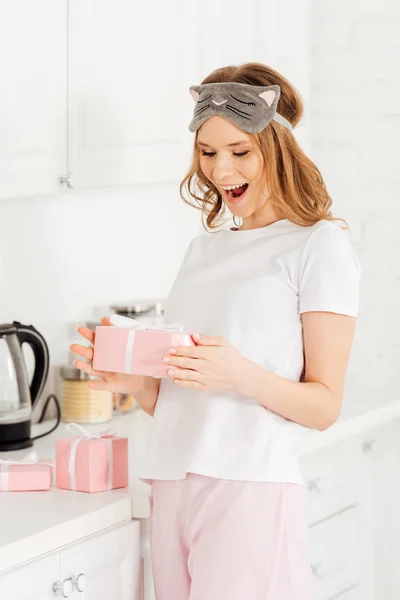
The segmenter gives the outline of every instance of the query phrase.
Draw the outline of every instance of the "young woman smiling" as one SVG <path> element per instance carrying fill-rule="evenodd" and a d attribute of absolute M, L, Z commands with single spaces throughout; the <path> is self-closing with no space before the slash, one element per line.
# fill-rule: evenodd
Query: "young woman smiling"
<path fill-rule="evenodd" d="M 161 380 L 97 373 L 102 381 L 90 383 L 92 388 L 131 391 L 154 420 L 140 475 L 151 484 L 151 541 L 156 600 L 310 600 L 312 580 L 308 554 L 307 492 L 298 464 L 298 447 L 313 430 L 326 430 L 340 415 L 345 377 L 357 317 L 360 266 L 345 230 L 335 223 L 330 210 L 331 201 L 319 170 L 298 145 L 291 129 L 301 120 L 303 109 L 299 94 L 284 77 L 264 64 L 251 63 L 218 69 L 190 91 L 196 103 L 190 129 L 195 132 L 192 165 L 180 188 L 184 200 L 201 211 L 208 229 L 190 242 L 166 302 L 165 323 L 178 322 L 194 334 L 195 347 L 173 347 L 164 359 L 168 375 Z M 235 227 L 220 228 L 226 210 L 242 222 Z M 91 361 L 92 350 L 79 346 L 76 350 Z M 90 363 L 77 361 L 77 365 L 93 374 Z M 93 342 L 93 332 L 82 332 Z"/>

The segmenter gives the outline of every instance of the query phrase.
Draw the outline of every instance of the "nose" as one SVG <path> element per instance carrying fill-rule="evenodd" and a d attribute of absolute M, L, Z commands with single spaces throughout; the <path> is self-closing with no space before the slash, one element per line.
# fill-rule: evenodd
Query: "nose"
<path fill-rule="evenodd" d="M 229 178 L 236 173 L 236 169 L 230 156 L 223 153 L 216 155 L 215 159 L 213 171 L 213 176 L 215 180 L 221 182 L 225 179 Z"/>

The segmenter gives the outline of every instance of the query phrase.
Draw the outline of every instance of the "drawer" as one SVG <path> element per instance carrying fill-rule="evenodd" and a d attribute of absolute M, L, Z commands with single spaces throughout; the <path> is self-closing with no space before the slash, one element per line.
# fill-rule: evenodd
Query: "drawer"
<path fill-rule="evenodd" d="M 360 586 L 362 574 L 362 566 L 359 556 L 359 525 L 360 513 L 359 508 L 355 507 L 345 511 L 343 513 L 309 528 L 310 556 L 310 562 L 313 575 L 313 587 L 312 600 L 332 600 L 336 598 L 347 598 L 346 594 L 354 594 Z"/>
<path fill-rule="evenodd" d="M 316 452 L 300 456 L 300 466 L 305 483 L 308 489 L 308 501 L 309 523 L 313 524 L 333 515 L 347 507 L 357 504 L 357 496 L 356 483 L 354 477 L 354 462 L 351 458 L 351 444 L 347 441 L 340 444 L 322 449 Z"/>

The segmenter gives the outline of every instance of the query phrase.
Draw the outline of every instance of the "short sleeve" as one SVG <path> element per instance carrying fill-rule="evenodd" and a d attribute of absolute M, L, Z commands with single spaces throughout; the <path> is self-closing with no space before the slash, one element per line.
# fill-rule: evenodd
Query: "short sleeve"
<path fill-rule="evenodd" d="M 328 223 L 312 233 L 305 244 L 300 262 L 299 285 L 299 312 L 322 311 L 357 316 L 359 307 L 359 286 L 361 274 L 361 268 L 347 232 L 334 223 Z"/>

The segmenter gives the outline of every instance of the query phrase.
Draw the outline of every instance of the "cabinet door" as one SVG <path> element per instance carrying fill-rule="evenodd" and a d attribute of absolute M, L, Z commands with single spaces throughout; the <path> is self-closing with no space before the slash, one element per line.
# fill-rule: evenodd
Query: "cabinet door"
<path fill-rule="evenodd" d="M 69 84 L 69 129 L 68 152 L 72 186 L 85 187 L 179 180 L 187 168 L 188 156 L 183 143 L 192 137 L 187 127 L 194 106 L 188 89 L 192 83 L 193 71 L 190 67 L 193 56 L 195 18 L 193 0 L 172 0 L 158 3 L 146 2 L 137 3 L 127 0 L 69 0 L 69 58 L 68 62 Z"/>
<path fill-rule="evenodd" d="M 8 197 L 49 192 L 59 189 L 59 177 L 65 174 L 66 162 L 66 0 L 1 0 L 0 5 L 0 78 L 1 82 L 0 107 L 0 197 Z"/>
<path fill-rule="evenodd" d="M 391 513 L 390 559 L 389 557 L 390 569 L 389 578 L 390 576 L 389 594 L 391 599 L 398 600 L 400 597 L 400 569 L 398 565 L 400 538 L 400 517 L 399 513 L 400 501 L 400 420 L 396 420 L 393 426 L 393 451 L 391 465 Z"/>
<path fill-rule="evenodd" d="M 89 537 L 68 547 L 61 552 L 61 574 L 62 580 L 71 577 L 74 588 L 73 598 L 91 600 L 139 600 L 141 587 L 140 576 L 140 542 L 139 521 L 132 521 L 98 534 Z"/>
<path fill-rule="evenodd" d="M 142 586 L 140 600 L 156 600 L 155 595 L 153 576 L 152 568 L 150 538 L 149 532 L 141 533 L 141 580 Z"/>
<path fill-rule="evenodd" d="M 354 454 L 357 469 L 355 475 L 358 481 L 359 502 L 364 514 L 364 535 L 366 542 L 364 550 L 365 555 L 370 557 L 365 569 L 365 578 L 369 583 L 369 587 L 374 590 L 374 599 L 396 600 L 397 596 L 391 595 L 391 574 L 394 568 L 395 558 L 393 543 L 396 528 L 398 507 L 398 498 L 396 499 L 395 483 L 398 476 L 394 468 L 395 450 L 395 425 L 390 423 L 365 434 L 358 436 L 353 440 L 354 448 Z"/>
<path fill-rule="evenodd" d="M 31 562 L 23 566 L 11 570 L 0 575 L 0 598 L 7 600 L 50 600 L 54 598 L 53 591 L 53 586 L 58 584 L 60 576 L 59 553 L 54 553 L 42 558 Z"/>

